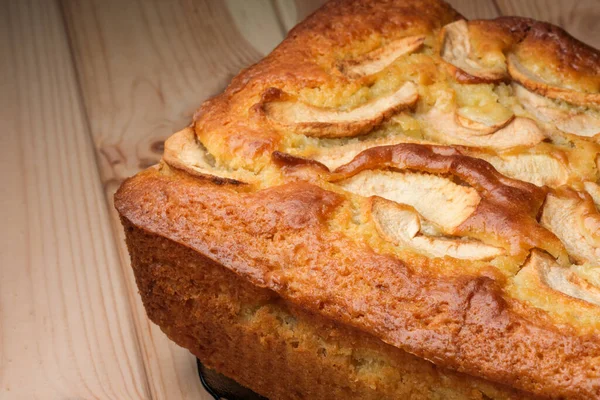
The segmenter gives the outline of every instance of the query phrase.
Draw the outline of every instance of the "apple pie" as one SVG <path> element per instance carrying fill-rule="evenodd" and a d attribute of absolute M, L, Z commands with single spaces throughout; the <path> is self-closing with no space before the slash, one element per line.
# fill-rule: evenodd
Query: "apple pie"
<path fill-rule="evenodd" d="M 296 27 L 269 56 L 237 75 L 223 93 L 203 103 L 189 126 L 168 138 L 161 163 L 125 181 L 114 200 L 122 219 L 136 279 L 148 316 L 175 342 L 188 349 L 207 365 L 270 399 L 600 399 L 600 52 L 574 39 L 559 27 L 529 19 L 514 17 L 468 21 L 441 0 L 333 0 Z"/>

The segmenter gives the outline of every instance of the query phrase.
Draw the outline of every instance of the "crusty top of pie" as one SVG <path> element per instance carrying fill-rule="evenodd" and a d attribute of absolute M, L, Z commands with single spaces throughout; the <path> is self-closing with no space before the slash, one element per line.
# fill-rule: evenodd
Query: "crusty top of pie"
<path fill-rule="evenodd" d="M 115 202 L 122 215 L 133 222 L 203 252 L 258 285 L 269 287 L 285 298 L 314 311 L 369 332 L 394 345 L 439 364 L 539 394 L 583 398 L 600 398 L 600 52 L 578 41 L 556 26 L 519 17 L 469 21 L 438 0 L 332 1 L 289 33 L 288 38 L 261 62 L 241 72 L 224 92 L 202 104 L 189 127 L 173 135 L 166 143 L 162 165 L 139 175 L 123 185 Z"/>

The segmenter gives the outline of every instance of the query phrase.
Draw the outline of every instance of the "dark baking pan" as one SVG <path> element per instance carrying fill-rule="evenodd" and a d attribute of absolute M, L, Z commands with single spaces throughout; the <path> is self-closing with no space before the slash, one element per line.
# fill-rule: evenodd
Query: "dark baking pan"
<path fill-rule="evenodd" d="M 198 359 L 197 361 L 198 371 L 201 383 L 208 392 L 217 400 L 268 400 L 249 389 L 242 386 L 233 380 L 206 367 Z"/>

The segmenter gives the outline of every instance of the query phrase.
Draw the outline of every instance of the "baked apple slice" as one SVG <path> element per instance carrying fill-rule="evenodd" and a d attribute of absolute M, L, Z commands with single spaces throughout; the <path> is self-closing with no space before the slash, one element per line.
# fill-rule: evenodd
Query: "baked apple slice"
<path fill-rule="evenodd" d="M 237 184 L 250 183 L 256 180 L 256 176 L 248 171 L 243 170 L 231 171 L 226 168 L 220 168 L 213 157 L 197 138 L 192 128 L 188 127 L 172 135 L 165 143 L 165 147 L 163 155 L 163 160 L 171 167 L 182 170 L 194 175 L 210 179 L 219 183 L 226 183 Z"/>
<path fill-rule="evenodd" d="M 592 197 L 587 192 L 578 192 L 569 188 L 562 188 L 551 193 L 547 196 L 541 217 L 541 223 L 559 237 L 564 244 L 572 258 L 579 263 L 590 263 L 594 265 L 600 265 L 600 213 Z"/>
<path fill-rule="evenodd" d="M 500 154 L 488 154 L 484 152 L 476 152 L 476 156 L 480 157 L 491 163 L 500 172 L 507 176 L 540 186 L 558 187 L 567 183 L 572 175 L 564 156 L 559 156 L 543 151 L 529 151 L 531 152 Z"/>
<path fill-rule="evenodd" d="M 516 54 L 508 54 L 507 59 L 508 71 L 512 79 L 526 88 L 543 96 L 552 99 L 565 101 L 569 103 L 585 107 L 594 105 L 600 107 L 600 93 L 589 93 L 573 90 L 569 88 L 553 85 L 545 81 L 544 79 L 525 67 L 521 62 Z"/>
<path fill-rule="evenodd" d="M 278 89 L 271 88 L 264 95 L 258 108 L 278 130 L 298 133 L 313 137 L 326 137 L 333 138 L 350 137 L 368 133 L 397 112 L 413 107 L 419 98 L 417 87 L 413 82 L 407 82 L 395 91 L 387 95 L 380 97 L 360 106 L 347 110 L 318 107 L 301 102 Z"/>
<path fill-rule="evenodd" d="M 351 192 L 367 197 L 376 195 L 396 202 L 412 206 L 426 219 L 438 225 L 444 233 L 454 233 L 457 227 L 469 217 L 475 210 L 481 199 L 476 190 L 470 187 L 459 185 L 446 178 L 431 174 L 414 172 L 399 172 L 376 170 L 369 170 L 360 173 L 340 183 L 343 188 Z"/>
<path fill-rule="evenodd" d="M 589 112 L 585 112 L 573 107 L 558 104 L 554 101 L 531 91 L 519 84 L 514 84 L 514 94 L 526 110 L 541 121 L 555 125 L 560 130 L 567 133 L 585 137 L 594 137 L 600 134 L 600 114 L 596 114 Z"/>
<path fill-rule="evenodd" d="M 423 44 L 426 37 L 423 35 L 416 35 L 403 38 L 393 41 L 360 57 L 353 59 L 340 62 L 337 67 L 342 73 L 350 78 L 355 79 L 365 76 L 369 76 L 378 73 L 387 67 L 400 57 L 411 53 L 419 49 Z"/>
<path fill-rule="evenodd" d="M 582 276 L 579 272 L 577 266 L 566 267 L 559 265 L 550 255 L 538 250 L 533 250 L 529 258 L 514 278 L 514 286 L 511 291 L 516 297 L 526 301 L 550 313 L 554 316 L 558 316 L 565 322 L 576 320 L 585 325 L 590 332 L 596 333 L 600 323 L 599 317 L 600 295 L 600 288 Z"/>
<path fill-rule="evenodd" d="M 499 120 L 490 120 L 485 123 L 469 118 L 468 114 L 459 112 L 460 110 L 447 111 L 442 107 L 436 104 L 433 108 L 420 117 L 434 132 L 434 135 L 446 143 L 489 148 L 503 150 L 520 146 L 531 147 L 545 139 L 545 135 L 539 126 L 532 119 L 510 115 Z"/>
<path fill-rule="evenodd" d="M 400 204 L 377 197 L 373 197 L 371 205 L 371 216 L 380 235 L 388 241 L 398 246 L 405 246 L 432 257 L 451 257 L 459 259 L 478 260 L 488 260 L 501 255 L 505 253 L 504 249 L 486 244 L 478 240 L 455 237 L 446 237 L 442 235 L 436 235 L 437 228 L 431 224 L 411 206 L 404 204 Z"/>
<path fill-rule="evenodd" d="M 441 33 L 441 46 L 440 55 L 443 60 L 451 66 L 458 81 L 464 83 L 488 83 L 504 81 L 507 77 L 506 68 L 505 64 L 497 64 L 490 66 L 484 65 L 481 60 L 473 54 L 472 48 L 470 40 L 468 22 L 464 20 L 458 20 L 443 27 Z"/>

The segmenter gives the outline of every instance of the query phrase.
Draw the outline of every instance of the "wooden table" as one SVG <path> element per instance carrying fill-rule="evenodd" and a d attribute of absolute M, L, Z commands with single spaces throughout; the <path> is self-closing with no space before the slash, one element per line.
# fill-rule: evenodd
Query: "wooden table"
<path fill-rule="evenodd" d="M 112 195 L 122 180 L 159 160 L 165 138 L 188 123 L 194 110 L 207 98 L 219 92 L 240 69 L 260 59 L 282 40 L 286 31 L 318 6 L 322 0 L 124 0 L 0 1 L 0 120 L 2 124 L 0 168 L 2 175 L 0 216 L 3 225 L 0 257 L 0 399 L 210 399 L 198 382 L 194 357 L 167 340 L 160 330 L 147 320 L 134 283 L 120 226 L 112 206 Z M 600 48 L 600 0 L 453 0 L 453 5 L 468 18 L 488 18 L 500 15 L 525 15 L 562 25 L 576 37 Z"/>

